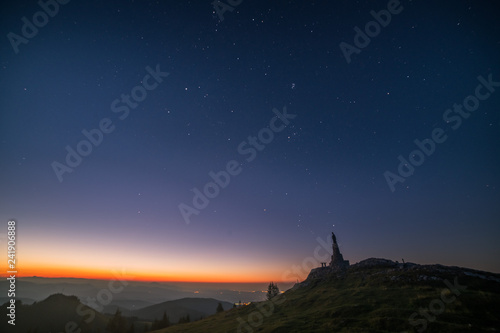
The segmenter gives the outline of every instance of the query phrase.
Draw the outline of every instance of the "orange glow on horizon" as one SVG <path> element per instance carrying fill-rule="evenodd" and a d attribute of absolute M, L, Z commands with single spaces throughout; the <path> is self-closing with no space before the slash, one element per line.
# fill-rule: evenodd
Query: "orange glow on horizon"
<path fill-rule="evenodd" d="M 221 273 L 218 274 L 212 271 L 210 274 L 194 273 L 190 275 L 184 274 L 168 274 L 145 272 L 129 271 L 125 269 L 121 271 L 112 269 L 107 270 L 99 269 L 91 270 L 83 268 L 64 267 L 29 266 L 18 269 L 16 277 L 27 277 L 56 278 L 80 278 L 85 279 L 108 280 L 121 279 L 130 281 L 147 282 L 180 282 L 213 283 L 268 283 L 272 281 L 291 282 L 289 281 L 283 281 L 278 277 L 274 277 L 262 278 L 262 275 L 250 276 L 244 276 L 240 274 L 235 274 L 228 276 Z M 1 273 L 0 277 L 9 277 L 8 273 Z"/>

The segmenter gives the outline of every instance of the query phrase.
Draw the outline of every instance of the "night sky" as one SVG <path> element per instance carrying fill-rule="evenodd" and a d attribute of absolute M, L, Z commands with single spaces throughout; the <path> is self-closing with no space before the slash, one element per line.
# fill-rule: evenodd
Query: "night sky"
<path fill-rule="evenodd" d="M 281 281 L 285 273 L 314 255 L 314 249 L 334 231 L 345 259 L 354 263 L 372 256 L 421 263 L 437 263 L 500 272 L 500 113 L 500 27 L 497 4 L 491 1 L 446 1 L 432 4 L 419 1 L 223 1 L 216 11 L 210 1 L 90 1 L 50 5 L 45 16 L 37 1 L 9 1 L 0 11 L 0 217 L 3 249 L 8 219 L 17 220 L 17 265 L 20 276 L 110 277 L 113 270 L 123 270 L 139 279 L 187 281 Z M 6 267 L 6 250 L 1 252 L 1 267 Z M 304 278 L 308 271 L 304 269 L 291 279 Z"/>

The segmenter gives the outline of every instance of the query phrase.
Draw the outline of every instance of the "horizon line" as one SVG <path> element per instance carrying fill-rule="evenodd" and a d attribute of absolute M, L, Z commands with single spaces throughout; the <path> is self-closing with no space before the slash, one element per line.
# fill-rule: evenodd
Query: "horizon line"
<path fill-rule="evenodd" d="M 279 283 L 296 283 L 296 281 L 258 281 L 197 281 L 175 280 L 156 280 L 136 278 L 130 279 L 131 280 L 123 279 L 128 282 L 140 282 L 163 283 L 194 283 L 217 284 L 264 284 L 272 282 Z M 32 275 L 28 276 L 16 276 L 16 279 L 38 278 L 45 279 L 79 279 L 88 280 L 105 281 L 109 281 L 116 280 L 116 278 L 102 278 L 82 277 L 78 277 L 70 276 L 72 277 L 63 276 L 59 276 L 55 277 L 47 276 Z M 0 274 L 0 278 L 7 278 L 11 275 L 5 274 Z"/>

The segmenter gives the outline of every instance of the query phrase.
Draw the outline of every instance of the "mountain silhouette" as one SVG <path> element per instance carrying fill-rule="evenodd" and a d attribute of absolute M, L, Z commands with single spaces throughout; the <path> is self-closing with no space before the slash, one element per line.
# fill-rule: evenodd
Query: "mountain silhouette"
<path fill-rule="evenodd" d="M 421 265 L 410 263 L 399 263 L 384 259 L 371 258 L 341 270 L 321 269 L 314 269 L 305 281 L 297 284 L 291 289 L 269 301 L 255 303 L 214 315 L 197 322 L 179 325 L 156 331 L 154 333 L 175 333 L 179 332 L 202 333 L 208 332 L 215 333 L 257 332 L 262 333 L 321 332 L 454 332 L 494 332 L 500 330 L 500 275 L 471 269 L 438 265 Z"/>
<path fill-rule="evenodd" d="M 76 296 L 69 296 L 61 294 L 55 294 L 46 298 L 45 300 L 28 305 L 22 304 L 22 302 L 16 302 L 16 317 L 15 326 L 8 324 L 7 320 L 0 321 L 0 332 L 22 333 L 31 332 L 51 332 L 56 333 L 70 331 L 77 331 L 81 328 L 81 333 L 102 331 L 103 333 L 107 322 L 107 318 L 101 314 L 82 304 Z M 1 307 L 2 308 L 3 318 L 9 318 L 6 316 L 8 303 L 4 303 Z"/>
<path fill-rule="evenodd" d="M 177 300 L 169 301 L 153 305 L 131 312 L 131 315 L 141 319 L 152 321 L 155 319 L 161 319 L 164 312 L 166 312 L 170 321 L 174 323 L 178 322 L 179 318 L 189 315 L 192 320 L 197 320 L 203 317 L 207 317 L 216 313 L 216 309 L 219 303 L 221 303 L 224 309 L 227 310 L 233 307 L 233 304 L 228 302 L 224 302 L 211 298 L 185 298 Z"/>

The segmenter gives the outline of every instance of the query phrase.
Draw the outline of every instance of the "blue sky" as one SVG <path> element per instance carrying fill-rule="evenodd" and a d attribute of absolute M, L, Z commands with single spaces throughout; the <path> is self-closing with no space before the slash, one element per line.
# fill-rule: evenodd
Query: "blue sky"
<path fill-rule="evenodd" d="M 363 30 L 374 18 L 369 11 L 387 10 L 388 2 L 293 3 L 243 2 L 221 20 L 209 2 L 71 2 L 59 6 L 59 11 L 16 53 L 7 35 L 11 32 L 22 36 L 23 16 L 31 20 L 41 9 L 36 2 L 11 3 L 1 15 L 0 29 L 5 37 L 0 45 L 1 129 L 0 220 L 17 219 L 20 237 L 19 251 L 24 255 L 27 273 L 42 267 L 57 273 L 67 267 L 84 270 L 105 269 L 112 263 L 135 271 L 140 260 L 144 271 L 157 272 L 157 276 L 204 280 L 247 277 L 268 281 L 312 255 L 319 236 L 326 239 L 335 230 L 345 259 L 355 262 L 369 257 L 463 266 L 500 272 L 499 220 L 499 90 L 491 92 L 456 130 L 442 116 L 477 90 L 479 76 L 499 82 L 499 25 L 491 6 L 468 1 L 448 2 L 431 5 L 401 0 L 401 11 L 347 62 L 339 45 L 343 42 L 355 46 L 355 26 Z M 201 190 L 213 180 L 208 173 L 224 171 L 232 160 L 242 169 L 186 224 L 178 205 L 193 205 L 194 188 Z M 430 139 L 435 128 L 448 137 L 403 181 L 390 186 L 383 173 L 398 175 L 399 155 L 408 161 L 417 147 L 414 141 Z M 60 182 L 52 166 L 55 161 L 64 165 L 68 146 L 77 151 L 78 142 L 88 140 L 82 132 L 100 128 L 103 119 L 112 132 L 103 134 L 101 142 Z M 265 143 L 250 144 L 249 138 L 269 135 L 270 122 L 282 108 L 297 116 Z M 111 104 L 126 94 L 141 99 L 122 120 Z M 250 161 L 237 150 L 242 141 L 255 148 L 256 156 Z M 170 74 L 149 91 L 154 80 L 144 77 L 157 69 Z"/>

